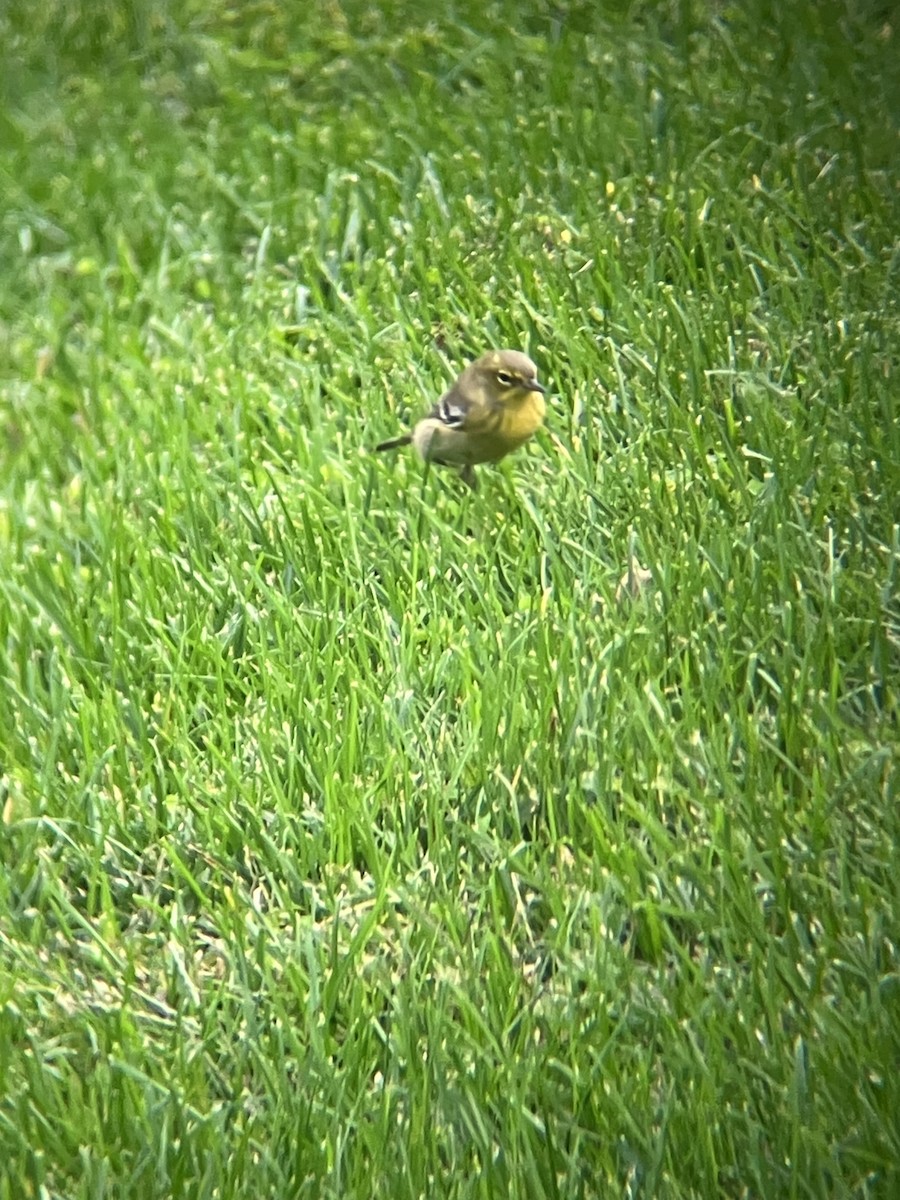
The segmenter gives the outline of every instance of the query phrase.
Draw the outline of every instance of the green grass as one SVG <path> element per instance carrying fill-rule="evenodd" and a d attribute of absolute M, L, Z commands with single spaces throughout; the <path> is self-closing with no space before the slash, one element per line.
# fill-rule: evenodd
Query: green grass
<path fill-rule="evenodd" d="M 889 6 L 872 3 L 433 3 L 73 3 L 6 6 L 0 34 L 0 1200 L 117 1197 L 894 1197 L 900 1187 L 900 825 L 897 764 L 900 649 L 900 425 L 897 418 L 900 35 Z M 528 349 L 554 394 L 546 432 L 467 493 L 452 474 L 368 452 L 430 403 L 466 360 L 490 344 Z M 630 603 L 614 599 L 632 544 L 656 585 Z"/>

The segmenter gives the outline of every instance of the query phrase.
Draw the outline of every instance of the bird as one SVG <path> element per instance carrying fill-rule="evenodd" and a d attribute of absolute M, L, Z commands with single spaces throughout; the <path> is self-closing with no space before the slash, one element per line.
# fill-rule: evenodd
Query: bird
<path fill-rule="evenodd" d="M 544 386 L 537 380 L 537 367 L 528 356 L 517 350 L 489 350 L 467 366 L 426 416 L 419 420 L 411 432 L 379 443 L 374 451 L 383 452 L 411 445 L 424 461 L 460 468 L 460 477 L 473 491 L 477 486 L 474 467 L 479 464 L 497 462 L 526 442 L 542 424 L 546 411 Z"/>

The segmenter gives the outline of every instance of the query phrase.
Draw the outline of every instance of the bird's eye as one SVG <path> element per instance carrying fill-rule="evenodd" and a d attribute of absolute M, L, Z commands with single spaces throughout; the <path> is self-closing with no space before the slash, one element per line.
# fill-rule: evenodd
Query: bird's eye
<path fill-rule="evenodd" d="M 498 382 L 505 387 L 509 387 L 513 385 L 515 381 L 512 375 L 505 371 L 498 371 L 497 376 Z"/>

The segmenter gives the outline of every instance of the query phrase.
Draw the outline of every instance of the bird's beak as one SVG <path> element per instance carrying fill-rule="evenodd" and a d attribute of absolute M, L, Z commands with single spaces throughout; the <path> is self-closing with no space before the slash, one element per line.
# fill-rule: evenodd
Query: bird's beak
<path fill-rule="evenodd" d="M 546 393 L 545 387 L 535 379 L 533 379 L 525 382 L 526 390 L 538 392 L 542 394 Z"/>

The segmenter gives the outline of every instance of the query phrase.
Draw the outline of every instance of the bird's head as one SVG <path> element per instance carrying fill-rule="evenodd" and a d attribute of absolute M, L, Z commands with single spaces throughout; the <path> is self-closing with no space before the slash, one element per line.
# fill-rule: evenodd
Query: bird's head
<path fill-rule="evenodd" d="M 503 406 L 520 403 L 534 393 L 544 395 L 545 389 L 537 378 L 537 369 L 534 363 L 527 355 L 515 350 L 488 351 L 474 362 L 470 368 L 487 394 L 497 403 Z"/>

